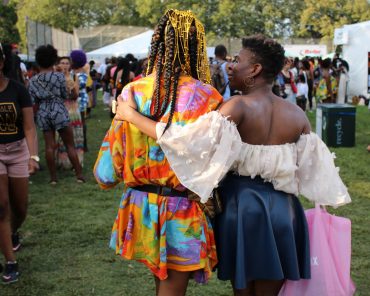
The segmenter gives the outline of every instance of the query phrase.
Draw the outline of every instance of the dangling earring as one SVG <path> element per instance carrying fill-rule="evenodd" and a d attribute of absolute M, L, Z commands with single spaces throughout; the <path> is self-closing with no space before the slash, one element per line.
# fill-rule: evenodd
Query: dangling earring
<path fill-rule="evenodd" d="M 244 81 L 245 89 L 248 90 L 249 90 L 254 87 L 255 81 L 254 77 L 252 76 L 246 76 L 248 77 L 244 78 L 243 83 Z"/>

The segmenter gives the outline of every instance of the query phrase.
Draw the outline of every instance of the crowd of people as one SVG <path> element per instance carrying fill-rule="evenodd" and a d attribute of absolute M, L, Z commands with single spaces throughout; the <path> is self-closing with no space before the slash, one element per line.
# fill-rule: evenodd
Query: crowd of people
<path fill-rule="evenodd" d="M 133 81 L 141 78 L 146 75 L 147 62 L 147 58 L 142 59 L 138 61 L 132 54 L 128 54 L 124 57 L 116 57 L 106 58 L 104 62 L 98 67 L 97 72 L 97 78 L 100 83 L 103 90 L 103 102 L 108 108 L 108 110 L 111 110 L 112 102 L 117 99 L 118 96 L 121 92 L 124 86 Z M 110 113 L 113 118 L 113 113 Z"/>
<path fill-rule="evenodd" d="M 285 57 L 283 69 L 277 75 L 274 80 L 273 89 L 274 94 L 285 99 L 290 102 L 297 105 L 304 111 L 308 110 L 312 112 L 317 104 L 324 103 L 338 103 L 340 104 L 347 103 L 347 84 L 349 80 L 349 66 L 347 62 L 339 57 L 337 53 L 332 61 L 330 58 L 322 59 L 319 57 L 306 57 L 302 59 L 289 57 Z M 230 96 L 240 93 L 238 90 L 230 88 L 227 72 L 228 65 L 233 63 L 236 59 L 227 55 L 227 48 L 223 45 L 219 45 L 215 47 L 215 58 L 210 58 L 211 81 L 213 86 L 223 95 L 224 100 L 228 100 Z"/>
<path fill-rule="evenodd" d="M 189 279 L 193 278 L 200 283 L 206 283 L 216 268 L 219 279 L 231 281 L 234 295 L 277 295 L 285 280 L 310 279 L 310 261 L 308 227 L 298 195 L 303 194 L 310 200 L 326 205 L 337 206 L 350 202 L 350 197 L 335 168 L 332 155 L 321 140 L 312 132 L 304 110 L 313 110 L 314 102 L 338 102 L 339 98 L 338 82 L 349 69 L 345 62 L 308 59 L 298 60 L 285 57 L 284 49 L 278 42 L 260 35 L 244 37 L 239 54 L 233 59 L 228 58 L 225 45 L 216 46 L 214 59 L 207 59 L 204 27 L 191 11 L 167 10 L 154 30 L 149 57 L 138 61 L 133 55 L 108 59 L 96 69 L 93 60 L 89 63 L 83 50 L 73 50 L 69 56 L 58 57 L 57 50 L 49 44 L 36 49 L 37 66 L 27 73 L 21 70 L 19 61 L 9 47 L 0 49 L 0 249 L 6 260 L 2 281 L 8 283 L 18 281 L 18 264 L 14 254 L 20 247 L 18 230 L 27 215 L 28 177 L 39 169 L 38 145 L 35 122 L 44 137 L 46 162 L 50 176 L 49 185 L 57 186 L 57 167 L 73 168 L 78 183 L 84 183 L 83 166 L 84 153 L 88 151 L 87 130 L 88 120 L 97 101 L 97 89 L 102 88 L 104 103 L 114 119 L 103 141 L 94 169 L 95 179 L 106 190 L 124 181 L 124 191 L 113 227 L 110 246 L 122 257 L 144 263 L 154 275 L 156 295 L 185 295 Z M 316 181 L 318 177 L 327 182 L 326 186 Z M 117 114 L 111 109 L 111 105 L 117 105 Z M 318 148 L 322 159 L 318 159 Z"/>
<path fill-rule="evenodd" d="M 343 103 L 347 102 L 347 98 L 346 91 L 347 87 L 349 67 L 347 62 L 339 58 L 338 54 L 333 61 L 329 58 L 324 59 L 318 58 L 305 58 L 301 60 L 298 57 L 293 59 L 288 57 L 285 60 L 284 67 L 277 77 L 274 84 L 274 93 L 301 107 L 305 112 L 306 108 L 313 111 L 314 106 L 320 103 Z"/>

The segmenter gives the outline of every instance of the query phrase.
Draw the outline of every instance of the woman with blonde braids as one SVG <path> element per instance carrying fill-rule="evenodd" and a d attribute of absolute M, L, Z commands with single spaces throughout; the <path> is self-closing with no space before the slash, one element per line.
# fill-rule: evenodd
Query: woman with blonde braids
<path fill-rule="evenodd" d="M 155 140 L 142 133 L 133 125 L 127 122 L 113 120 L 111 127 L 105 137 L 95 165 L 94 172 L 96 179 L 102 188 L 110 188 L 121 182 L 125 185 L 117 217 L 114 224 L 110 245 L 118 254 L 127 259 L 136 260 L 145 264 L 155 276 L 156 295 L 185 295 L 189 278 L 193 277 L 197 282 L 206 283 L 217 260 L 213 230 L 209 221 L 199 204 L 189 198 L 189 192 L 183 187 L 170 166 L 162 150 Z M 125 86 L 121 95 L 125 100 L 134 99 L 140 113 L 156 121 L 165 123 L 166 127 L 193 122 L 202 115 L 217 108 L 222 101 L 222 97 L 210 84 L 210 76 L 206 48 L 204 27 L 190 11 L 168 10 L 161 18 L 153 34 L 147 76 Z"/>

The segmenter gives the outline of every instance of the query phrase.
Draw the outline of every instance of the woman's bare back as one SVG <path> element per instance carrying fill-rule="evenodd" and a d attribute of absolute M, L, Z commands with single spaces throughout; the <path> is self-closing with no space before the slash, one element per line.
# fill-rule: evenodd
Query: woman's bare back
<path fill-rule="evenodd" d="M 310 124 L 304 112 L 299 107 L 288 102 L 270 93 L 257 96 L 256 95 L 236 96 L 226 103 L 220 108 L 220 112 L 224 115 L 229 116 L 237 123 L 238 130 L 243 141 L 250 144 L 259 145 L 278 145 L 288 143 L 293 143 L 297 141 L 302 133 L 309 133 L 310 129 Z"/>

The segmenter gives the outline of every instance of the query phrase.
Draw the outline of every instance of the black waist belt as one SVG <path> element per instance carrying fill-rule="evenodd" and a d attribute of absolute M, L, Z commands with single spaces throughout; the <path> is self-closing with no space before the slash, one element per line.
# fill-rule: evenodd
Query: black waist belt
<path fill-rule="evenodd" d="M 159 195 L 165 196 L 180 197 L 188 197 L 188 195 L 187 190 L 183 191 L 179 191 L 169 187 L 153 185 L 144 185 L 140 186 L 132 187 L 132 189 L 144 192 L 155 193 Z"/>

